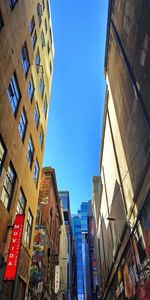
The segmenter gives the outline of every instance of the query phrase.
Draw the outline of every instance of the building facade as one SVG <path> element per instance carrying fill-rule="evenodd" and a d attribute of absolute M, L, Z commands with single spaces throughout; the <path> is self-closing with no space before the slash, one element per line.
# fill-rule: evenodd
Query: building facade
<path fill-rule="evenodd" d="M 73 273 L 72 259 L 73 255 L 73 251 L 72 234 L 71 215 L 70 207 L 70 203 L 69 192 L 67 191 L 60 191 L 59 194 L 59 196 L 61 200 L 63 212 L 65 225 L 66 227 L 67 237 L 68 255 L 67 277 L 68 281 L 67 286 L 67 294 L 68 300 L 72 299 L 72 295 Z"/>
<path fill-rule="evenodd" d="M 94 220 L 92 212 L 92 208 L 91 201 L 86 202 L 81 202 L 81 209 L 79 210 L 77 215 L 73 215 L 72 217 L 73 235 L 75 252 L 76 278 L 76 291 L 78 300 L 88 300 L 95 299 L 95 292 L 97 284 L 97 273 L 96 256 L 94 240 L 95 235 L 94 230 Z"/>
<path fill-rule="evenodd" d="M 34 232 L 39 186 L 44 148 L 51 86 L 53 67 L 53 60 L 54 52 L 49 1 L 22 1 L 2 0 L 0 3 L 0 79 L 1 77 L 0 90 L 0 225 L 2 229 L 0 235 L 0 299 L 23 299 L 27 296 Z M 23 234 L 15 281 L 3 281 L 3 276 L 8 255 L 12 231 L 11 227 L 14 223 L 16 214 L 25 214 Z"/>
<path fill-rule="evenodd" d="M 102 139 L 100 163 L 100 170 L 102 189 L 100 197 L 100 203 L 99 218 L 97 228 L 99 243 L 101 274 L 101 288 L 103 299 L 150 299 L 150 245 L 149 241 L 150 229 L 150 185 L 149 181 L 150 173 L 149 155 L 150 151 L 150 126 L 149 81 L 150 63 L 149 59 L 150 49 L 150 24 L 149 19 L 150 3 L 142 0 L 138 1 L 123 1 L 115 0 L 109 2 L 107 35 L 105 65 L 105 72 L 107 84 L 106 96 L 104 114 Z"/>
<path fill-rule="evenodd" d="M 36 223 L 34 239 L 32 258 L 32 262 L 30 274 L 30 299 L 53 299 L 55 296 L 55 266 L 60 264 L 59 263 L 60 241 L 61 227 L 63 223 L 61 211 L 61 203 L 58 196 L 57 183 L 56 181 L 55 170 L 49 167 L 42 168 L 42 174 L 40 184 L 39 196 L 38 203 Z"/>
<path fill-rule="evenodd" d="M 58 299 L 63 300 L 67 300 L 68 298 L 68 275 L 69 277 L 68 270 L 68 262 L 69 258 L 68 247 L 68 240 L 64 218 L 62 204 L 61 202 L 61 210 L 63 223 L 61 227 L 60 242 L 59 260 L 60 270 L 60 292 L 58 298 Z"/>

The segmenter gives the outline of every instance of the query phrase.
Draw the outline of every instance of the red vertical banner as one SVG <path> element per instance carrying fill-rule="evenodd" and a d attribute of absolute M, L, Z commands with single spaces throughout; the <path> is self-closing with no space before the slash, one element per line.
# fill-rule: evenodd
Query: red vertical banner
<path fill-rule="evenodd" d="M 23 228 L 25 215 L 23 214 L 18 214 L 15 219 L 14 226 L 12 232 L 11 240 L 10 245 L 9 252 L 7 260 L 6 267 L 4 275 L 4 280 L 9 280 L 7 281 L 15 280 L 17 270 L 18 260 L 20 252 L 21 245 L 22 239 Z"/>

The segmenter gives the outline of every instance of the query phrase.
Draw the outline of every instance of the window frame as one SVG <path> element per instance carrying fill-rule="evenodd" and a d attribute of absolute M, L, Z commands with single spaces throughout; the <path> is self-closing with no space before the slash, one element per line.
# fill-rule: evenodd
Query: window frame
<path fill-rule="evenodd" d="M 15 188 L 16 178 L 17 178 L 15 170 L 11 162 L 10 161 L 7 171 L 7 173 L 6 173 L 3 187 L 1 197 L 1 201 L 7 210 L 10 211 L 10 209 L 12 201 L 14 189 Z M 10 175 L 12 172 L 13 174 L 13 180 Z M 7 204 L 5 204 L 6 200 L 6 197 L 8 201 Z M 3 198 L 5 199 L 2 200 L 2 198 Z M 9 186 L 10 184 L 10 188 Z"/>
<path fill-rule="evenodd" d="M 37 187 L 38 183 L 40 170 L 39 163 L 37 159 L 38 158 L 36 158 L 34 166 L 33 178 L 34 182 L 36 185 Z"/>
<path fill-rule="evenodd" d="M 24 235 L 24 240 L 26 244 L 28 247 L 29 248 L 30 248 L 31 240 L 32 233 L 33 223 L 33 216 L 30 209 L 29 207 L 27 217 L 26 219 L 26 223 Z M 30 225 L 30 221 L 31 219 L 31 223 Z"/>
<path fill-rule="evenodd" d="M 40 94 L 43 99 L 43 96 L 45 88 L 45 83 L 43 73 L 42 73 L 40 77 L 39 87 L 40 89 Z"/>
<path fill-rule="evenodd" d="M 29 23 L 29 30 L 32 37 L 33 30 L 34 32 L 35 24 L 35 20 L 34 15 L 33 15 Z"/>
<path fill-rule="evenodd" d="M 37 19 L 39 28 L 40 28 L 42 21 L 42 6 L 39 2 L 37 5 Z"/>
<path fill-rule="evenodd" d="M 38 46 L 35 59 L 35 61 L 37 73 L 39 72 L 39 68 L 41 60 L 39 48 Z"/>
<path fill-rule="evenodd" d="M 28 164 L 30 168 L 31 170 L 32 168 L 34 157 L 34 153 L 35 149 L 32 138 L 30 135 L 27 146 L 27 155 L 26 156 Z M 30 156 L 29 154 L 30 151 Z M 30 161 L 29 159 L 30 157 Z"/>
<path fill-rule="evenodd" d="M 7 150 L 1 135 L 0 136 L 0 148 L 1 146 L 0 151 L 0 156 L 1 154 L 1 148 L 3 148 L 3 152 L 4 151 L 2 155 L 2 157 L 0 157 L 0 175 L 1 175 L 4 164 L 4 163 L 6 156 Z"/>
<path fill-rule="evenodd" d="M 11 10 L 13 10 L 16 5 L 18 1 L 19 0 L 8 0 L 9 4 Z"/>
<path fill-rule="evenodd" d="M 23 188 L 20 188 L 19 195 L 17 203 L 16 212 L 16 214 L 24 214 L 25 213 L 26 203 L 26 201 L 27 203 L 26 198 L 22 189 Z M 24 200 L 24 205 L 22 205 L 22 203 L 20 199 L 20 194 L 21 196 Z"/>
<path fill-rule="evenodd" d="M 31 38 L 32 42 L 32 46 L 34 50 L 37 40 L 37 35 L 36 28 L 33 33 Z"/>
<path fill-rule="evenodd" d="M 44 134 L 42 126 L 41 125 L 39 137 L 39 142 L 41 149 L 43 148 L 44 138 Z M 41 138 L 41 132 L 42 134 L 42 141 Z"/>
<path fill-rule="evenodd" d="M 29 70 L 30 66 L 30 62 L 28 52 L 27 46 L 26 42 L 25 42 L 22 47 L 21 51 L 21 55 L 22 67 L 25 78 L 27 77 Z"/>
<path fill-rule="evenodd" d="M 47 114 L 48 108 L 47 98 L 45 94 L 45 96 L 43 106 L 44 113 L 45 119 L 47 118 Z M 45 102 L 46 104 L 46 112 L 45 109 Z"/>
<path fill-rule="evenodd" d="M 39 108 L 37 103 L 35 104 L 34 113 L 34 120 L 37 130 L 39 125 L 40 119 L 40 113 Z"/>
<path fill-rule="evenodd" d="M 11 106 L 12 111 L 14 115 L 15 116 L 16 116 L 18 109 L 21 97 L 20 89 L 19 86 L 15 70 L 9 82 L 9 84 L 7 90 L 7 95 L 9 102 Z"/>
<path fill-rule="evenodd" d="M 18 129 L 21 140 L 24 141 L 27 127 L 28 122 L 27 119 L 26 114 L 24 106 L 21 114 L 20 117 L 18 124 Z M 20 131 L 19 128 L 19 124 L 20 126 Z M 23 133 L 22 135 L 20 134 Z M 25 119 L 25 123 L 24 121 Z M 22 120 L 22 124 L 21 122 Z"/>
<path fill-rule="evenodd" d="M 4 26 L 4 22 L 1 10 L 0 8 L 0 31 Z"/>
<path fill-rule="evenodd" d="M 31 103 L 32 103 L 34 95 L 34 93 L 35 89 L 32 73 L 29 81 L 28 84 L 28 95 Z M 29 90 L 30 92 L 29 87 L 29 83 L 31 83 L 32 82 L 31 86 L 33 87 L 32 93 L 30 98 Z"/>

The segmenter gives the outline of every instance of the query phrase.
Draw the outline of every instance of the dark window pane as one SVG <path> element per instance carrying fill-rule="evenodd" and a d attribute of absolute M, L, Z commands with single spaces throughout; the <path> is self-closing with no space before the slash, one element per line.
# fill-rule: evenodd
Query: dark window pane
<path fill-rule="evenodd" d="M 44 113 L 46 119 L 47 116 L 47 100 L 45 95 L 44 106 Z"/>
<path fill-rule="evenodd" d="M 38 3 L 37 8 L 37 14 L 38 24 L 39 28 L 41 24 L 41 17 L 43 12 L 42 11 L 42 7 L 40 3 Z"/>
<path fill-rule="evenodd" d="M 8 0 L 10 8 L 13 9 L 14 8 L 18 1 L 19 0 Z"/>
<path fill-rule="evenodd" d="M 23 110 L 19 121 L 18 128 L 21 139 L 24 140 L 26 130 L 27 126 L 27 119 L 25 113 L 25 111 Z"/>
<path fill-rule="evenodd" d="M 36 44 L 37 38 L 37 36 L 36 29 L 33 34 L 31 40 L 32 38 L 32 44 L 34 50 Z"/>
<path fill-rule="evenodd" d="M 25 211 L 26 200 L 24 195 L 21 189 L 20 191 L 18 201 L 16 210 L 16 214 L 23 214 Z"/>
<path fill-rule="evenodd" d="M 32 230 L 33 218 L 29 209 L 27 218 L 26 223 L 26 225 L 24 239 L 25 241 L 29 248 L 30 244 Z"/>
<path fill-rule="evenodd" d="M 14 73 L 10 81 L 7 91 L 8 98 L 12 109 L 13 113 L 16 114 L 19 104 L 20 100 L 21 97 L 19 88 L 16 76 L 16 74 Z"/>
<path fill-rule="evenodd" d="M 31 33 L 31 36 L 34 29 L 35 25 L 35 21 L 34 16 L 33 16 L 29 24 L 30 35 Z"/>
<path fill-rule="evenodd" d="M 13 167 L 11 163 L 9 164 L 11 165 L 9 165 L 7 173 L 5 177 L 5 180 L 2 192 L 1 199 L 1 200 L 6 208 L 7 209 L 9 210 L 10 208 L 13 192 L 16 178 L 16 174 Z"/>
<path fill-rule="evenodd" d="M 38 182 L 39 174 L 39 164 L 36 158 L 34 169 L 34 175 L 33 176 L 35 184 L 36 183 Z"/>
<path fill-rule="evenodd" d="M 39 71 L 40 61 L 41 61 L 40 58 L 39 47 L 37 50 L 35 61 L 37 72 Z"/>
<path fill-rule="evenodd" d="M 22 64 L 23 70 L 25 76 L 26 78 L 29 68 L 29 61 L 27 47 L 25 43 L 22 48 L 21 55 Z"/>
<path fill-rule="evenodd" d="M 36 105 L 34 111 L 34 119 L 37 129 L 38 127 L 40 117 L 39 110 L 37 104 Z"/>
<path fill-rule="evenodd" d="M 28 93 L 30 101 L 32 102 L 33 97 L 35 88 L 34 85 L 33 78 L 32 75 L 30 81 L 29 79 L 28 88 Z"/>
<path fill-rule="evenodd" d="M 0 31 L 1 29 L 4 25 L 3 18 L 1 13 L 1 9 L 0 12 Z"/>
<path fill-rule="evenodd" d="M 6 153 L 6 148 L 2 139 L 0 135 L 0 175 L 3 167 L 3 164 L 5 159 Z"/>
<path fill-rule="evenodd" d="M 34 147 L 31 137 L 28 142 L 27 151 L 27 160 L 30 167 L 32 167 L 34 152 Z"/>
<path fill-rule="evenodd" d="M 42 149 L 43 143 L 44 136 L 42 127 L 41 127 L 39 139 L 39 142 Z"/>
<path fill-rule="evenodd" d="M 43 75 L 43 73 L 40 78 L 40 93 L 42 97 L 43 97 L 43 96 L 45 85 Z"/>

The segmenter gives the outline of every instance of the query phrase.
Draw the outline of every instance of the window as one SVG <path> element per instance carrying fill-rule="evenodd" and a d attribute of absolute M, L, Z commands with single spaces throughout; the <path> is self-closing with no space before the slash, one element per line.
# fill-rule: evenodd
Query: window
<path fill-rule="evenodd" d="M 28 210 L 28 214 L 26 222 L 26 226 L 25 231 L 24 240 L 28 246 L 29 248 L 30 244 L 32 230 L 33 218 L 30 210 Z"/>
<path fill-rule="evenodd" d="M 33 16 L 29 24 L 30 35 L 31 33 L 31 36 L 35 27 L 35 21 L 34 16 Z"/>
<path fill-rule="evenodd" d="M 44 137 L 43 131 L 42 126 L 40 130 L 39 141 L 41 148 L 42 149 Z"/>
<path fill-rule="evenodd" d="M 50 45 L 48 40 L 47 47 L 48 55 L 50 52 Z"/>
<path fill-rule="evenodd" d="M 34 114 L 34 119 L 36 127 L 38 128 L 39 121 L 40 117 L 39 110 L 37 104 L 35 105 Z"/>
<path fill-rule="evenodd" d="M 140 63 L 142 67 L 144 66 L 146 59 L 146 57 L 148 52 L 150 39 L 148 34 L 146 33 L 144 37 L 143 46 L 142 44 L 142 49 L 140 57 Z"/>
<path fill-rule="evenodd" d="M 29 80 L 28 87 L 28 92 L 29 98 L 32 104 L 33 94 L 34 96 L 34 91 L 35 89 L 32 75 L 31 74 L 31 79 Z"/>
<path fill-rule="evenodd" d="M 29 68 L 29 60 L 27 48 L 26 43 L 25 43 L 22 48 L 21 55 L 22 64 L 23 70 L 23 71 L 26 78 Z"/>
<path fill-rule="evenodd" d="M 43 31 L 41 33 L 41 43 L 42 49 L 45 45 L 45 39 Z"/>
<path fill-rule="evenodd" d="M 45 118 L 46 120 L 47 114 L 47 99 L 45 95 L 44 103 L 44 107 L 42 108 L 44 108 L 44 112 Z"/>
<path fill-rule="evenodd" d="M 51 26 L 50 28 L 50 42 L 52 46 L 52 35 Z"/>
<path fill-rule="evenodd" d="M 37 13 L 38 25 L 40 28 L 41 23 L 42 9 L 42 7 L 40 3 L 38 3 L 37 8 Z"/>
<path fill-rule="evenodd" d="M 19 0 L 8 0 L 10 8 L 13 9 L 14 8 L 18 1 Z"/>
<path fill-rule="evenodd" d="M 38 183 L 39 173 L 39 164 L 36 158 L 34 169 L 34 173 L 33 178 L 35 183 L 37 184 Z"/>
<path fill-rule="evenodd" d="M 50 19 L 50 11 L 49 4 L 49 0 L 47 0 L 47 7 L 48 15 L 48 19 Z"/>
<path fill-rule="evenodd" d="M 43 96 L 45 85 L 43 75 L 43 73 L 40 78 L 40 93 L 42 97 L 43 97 Z"/>
<path fill-rule="evenodd" d="M 52 64 L 50 60 L 50 75 L 52 72 Z"/>
<path fill-rule="evenodd" d="M 5 159 L 6 153 L 6 148 L 2 139 L 0 135 L 0 175 L 3 167 L 3 164 Z"/>
<path fill-rule="evenodd" d="M 37 72 L 39 71 L 39 67 L 41 59 L 40 58 L 39 47 L 37 50 L 35 61 Z"/>
<path fill-rule="evenodd" d="M 36 29 L 33 34 L 31 40 L 32 38 L 32 44 L 34 50 L 36 44 L 37 38 L 37 36 Z"/>
<path fill-rule="evenodd" d="M 10 163 L 5 179 L 5 180 L 2 192 L 1 199 L 2 202 L 6 208 L 7 209 L 9 210 L 10 208 L 13 192 L 15 184 L 16 176 L 16 174 L 13 167 L 11 163 Z"/>
<path fill-rule="evenodd" d="M 25 211 L 26 200 L 23 192 L 22 191 L 21 189 L 20 191 L 18 201 L 16 210 L 16 214 L 23 214 Z"/>
<path fill-rule="evenodd" d="M 3 18 L 1 13 L 1 9 L 0 12 L 0 31 L 1 29 L 4 25 Z"/>
<path fill-rule="evenodd" d="M 45 33 L 47 33 L 47 22 L 46 17 L 44 21 Z"/>
<path fill-rule="evenodd" d="M 45 6 L 45 0 L 42 0 L 42 8 L 44 12 Z"/>
<path fill-rule="evenodd" d="M 10 81 L 7 91 L 8 98 L 12 109 L 13 113 L 16 114 L 19 104 L 20 100 L 21 97 L 19 88 L 17 80 L 16 73 L 14 73 Z"/>
<path fill-rule="evenodd" d="M 21 114 L 18 126 L 19 133 L 22 140 L 24 140 L 26 130 L 27 126 L 27 120 L 25 112 L 25 111 L 23 108 L 22 114 Z"/>
<path fill-rule="evenodd" d="M 30 138 L 28 142 L 27 151 L 27 160 L 30 167 L 31 168 L 32 167 L 34 152 L 34 147 L 31 137 Z"/>

